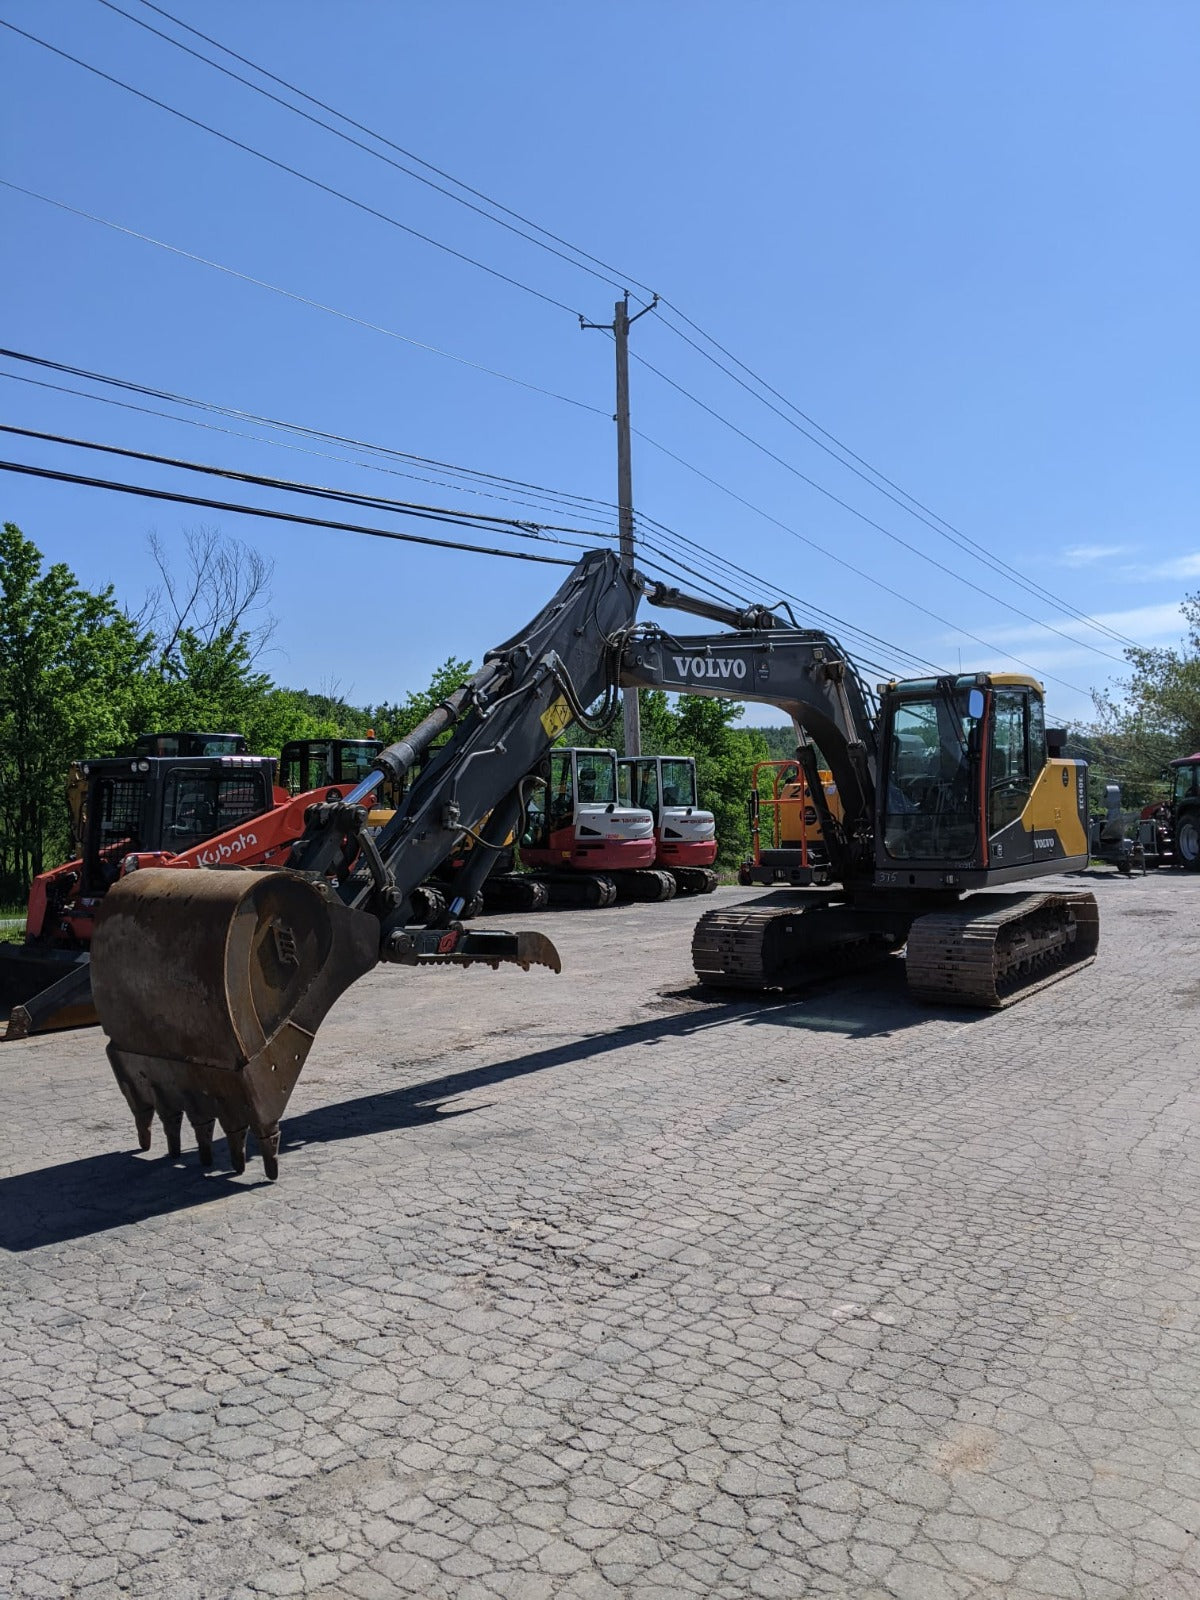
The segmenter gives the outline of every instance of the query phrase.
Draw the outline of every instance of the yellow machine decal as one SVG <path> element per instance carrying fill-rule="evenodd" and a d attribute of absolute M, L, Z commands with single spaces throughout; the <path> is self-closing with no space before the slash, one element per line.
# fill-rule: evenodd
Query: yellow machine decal
<path fill-rule="evenodd" d="M 552 740 L 557 739 L 570 723 L 571 713 L 565 697 L 560 697 L 550 705 L 540 718 L 541 723 L 548 737 Z"/>

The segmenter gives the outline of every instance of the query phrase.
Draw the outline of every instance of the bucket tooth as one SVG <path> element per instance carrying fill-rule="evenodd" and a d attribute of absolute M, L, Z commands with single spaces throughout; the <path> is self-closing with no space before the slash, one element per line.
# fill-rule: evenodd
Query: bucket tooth
<path fill-rule="evenodd" d="M 208 1169 L 213 1165 L 213 1138 L 215 1126 L 215 1118 L 197 1118 L 189 1117 L 196 1138 L 201 1168 Z"/>
<path fill-rule="evenodd" d="M 183 1114 L 182 1110 L 175 1111 L 167 1109 L 160 1112 L 160 1119 L 163 1124 L 166 1140 L 168 1157 L 174 1160 L 181 1159 L 182 1147 L 181 1135 Z"/>
<path fill-rule="evenodd" d="M 248 1128 L 242 1127 L 225 1130 L 230 1157 L 230 1163 L 235 1174 L 240 1174 L 245 1171 L 246 1161 L 246 1143 Z"/>
<path fill-rule="evenodd" d="M 379 923 L 371 914 L 350 910 L 323 884 L 287 871 L 142 869 L 111 888 L 99 912 L 92 947 L 92 987 L 113 1070 L 141 1130 L 156 1110 L 171 1139 L 185 1113 L 196 1128 L 217 1119 L 226 1131 L 235 1170 L 243 1170 L 245 1131 L 253 1131 L 266 1165 L 277 1170 L 278 1125 L 322 1019 L 340 995 L 378 961 Z"/>

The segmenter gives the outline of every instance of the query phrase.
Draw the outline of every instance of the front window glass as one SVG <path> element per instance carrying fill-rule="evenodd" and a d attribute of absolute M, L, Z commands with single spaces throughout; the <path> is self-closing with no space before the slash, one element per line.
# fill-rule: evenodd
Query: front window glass
<path fill-rule="evenodd" d="M 164 800 L 164 848 L 178 854 L 262 812 L 266 808 L 262 775 L 253 773 L 233 773 L 220 776 L 201 772 L 177 772 L 172 774 Z"/>
<path fill-rule="evenodd" d="M 966 860 L 975 857 L 977 832 L 972 773 L 976 766 L 970 752 L 978 746 L 977 722 L 968 715 L 966 690 L 898 701 L 893 710 L 885 800 L 884 838 L 886 853 L 898 860 Z"/>
<path fill-rule="evenodd" d="M 664 806 L 694 807 L 696 803 L 695 769 L 690 761 L 665 759 L 662 763 L 662 802 Z"/>
<path fill-rule="evenodd" d="M 606 805 L 616 800 L 616 789 L 615 757 L 611 752 L 583 750 L 577 753 L 577 779 L 580 804 L 595 804 Z"/>
<path fill-rule="evenodd" d="M 372 770 L 375 757 L 380 747 L 374 743 L 352 743 L 342 745 L 338 758 L 339 770 L 336 776 L 337 782 L 354 786 L 364 778 Z"/>
<path fill-rule="evenodd" d="M 140 777 L 100 779 L 89 801 L 88 847 L 85 865 L 85 888 L 91 891 L 114 883 L 119 875 L 120 862 L 126 854 L 155 847 L 155 840 L 146 840 L 146 781 Z"/>
<path fill-rule="evenodd" d="M 571 757 L 569 752 L 556 752 L 551 755 L 550 781 L 547 803 L 548 824 L 550 831 L 555 832 L 573 822 L 575 805 Z"/>
<path fill-rule="evenodd" d="M 1190 797 L 1193 793 L 1200 767 L 1190 766 L 1184 766 L 1176 769 L 1175 775 L 1174 796 L 1177 800 Z"/>

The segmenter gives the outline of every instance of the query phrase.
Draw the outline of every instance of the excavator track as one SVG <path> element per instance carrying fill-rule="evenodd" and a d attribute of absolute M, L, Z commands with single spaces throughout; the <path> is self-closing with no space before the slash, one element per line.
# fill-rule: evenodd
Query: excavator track
<path fill-rule="evenodd" d="M 595 908 L 605 908 L 614 904 L 618 898 L 617 886 L 613 877 L 606 873 L 588 873 L 578 872 L 557 874 L 542 879 L 549 891 L 550 906 L 561 906 Z"/>
<path fill-rule="evenodd" d="M 795 989 L 813 981 L 870 967 L 897 950 L 904 941 L 904 925 L 889 930 L 876 919 L 865 918 L 848 905 L 817 903 L 783 908 L 752 903 L 707 912 L 695 926 L 691 955 L 698 980 L 705 985 L 754 991 Z"/>
<path fill-rule="evenodd" d="M 550 895 L 546 884 L 528 875 L 511 873 L 492 876 L 485 880 L 482 892 L 483 906 L 488 911 L 528 913 L 545 909 L 549 905 Z"/>
<path fill-rule="evenodd" d="M 673 898 L 676 892 L 676 881 L 670 872 L 651 868 L 622 870 L 614 874 L 618 901 L 638 901 L 660 903 Z"/>
<path fill-rule="evenodd" d="M 910 928 L 906 956 L 908 987 L 915 996 L 931 1002 L 994 1009 L 1007 1007 L 1092 962 L 1099 941 L 1099 915 L 1095 897 L 1087 891 L 979 897 L 956 909 L 918 917 Z"/>
<path fill-rule="evenodd" d="M 711 868 L 671 867 L 671 872 L 676 882 L 677 893 L 681 895 L 708 894 L 715 892 L 719 882 L 717 872 Z"/>

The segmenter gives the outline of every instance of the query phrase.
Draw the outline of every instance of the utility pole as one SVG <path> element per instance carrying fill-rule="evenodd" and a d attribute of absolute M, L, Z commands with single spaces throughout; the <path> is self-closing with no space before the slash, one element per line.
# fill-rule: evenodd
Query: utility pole
<path fill-rule="evenodd" d="M 628 312 L 628 292 L 614 306 L 614 319 L 611 325 L 588 323 L 580 316 L 580 328 L 607 331 L 613 334 L 616 354 L 616 409 L 614 417 L 617 430 L 617 492 L 620 565 L 628 572 L 632 572 L 635 558 L 629 394 L 628 347 L 629 330 L 633 322 L 657 305 L 658 297 L 631 318 Z M 639 702 L 637 690 L 626 690 L 622 698 L 626 756 L 641 755 Z"/>

